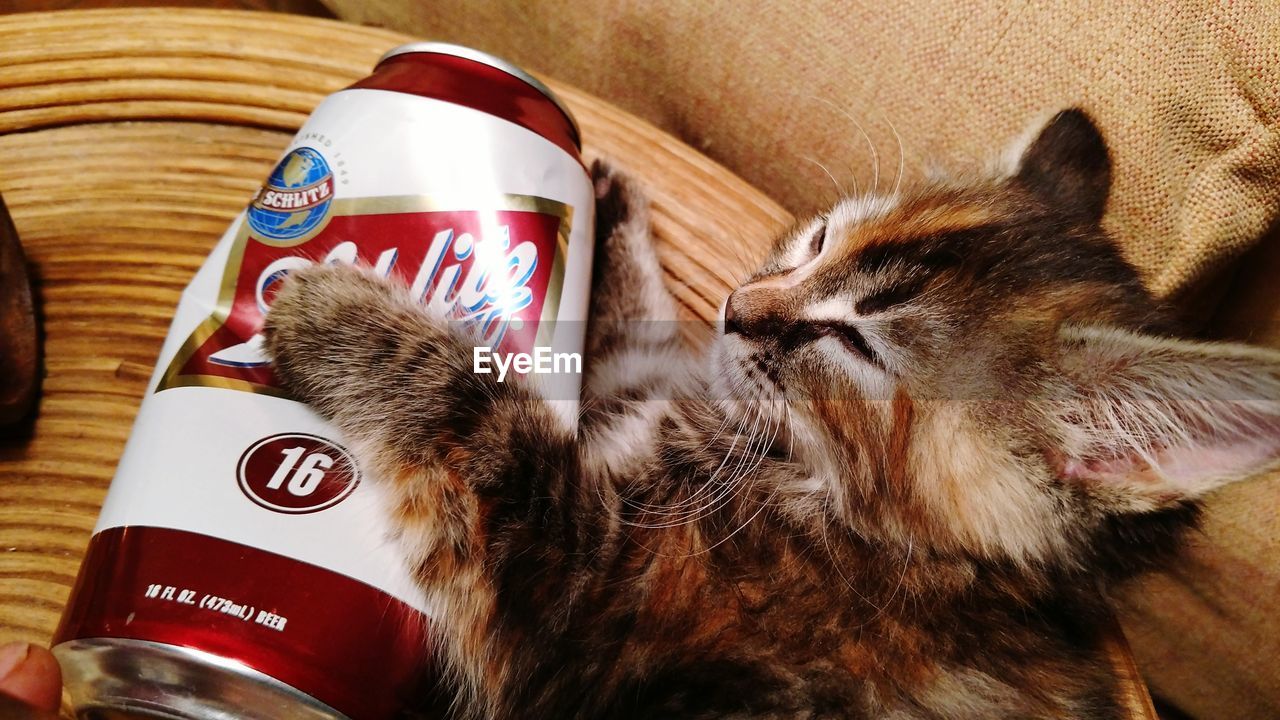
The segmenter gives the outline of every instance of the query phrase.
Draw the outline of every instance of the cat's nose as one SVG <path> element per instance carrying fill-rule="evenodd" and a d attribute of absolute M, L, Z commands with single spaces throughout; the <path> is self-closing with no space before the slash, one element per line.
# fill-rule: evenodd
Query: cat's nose
<path fill-rule="evenodd" d="M 740 288 L 731 293 L 725 305 L 723 330 L 725 335 L 735 334 L 745 338 L 758 338 L 777 334 L 783 330 L 783 321 L 779 314 L 779 296 L 773 290 L 754 288 Z"/>
<path fill-rule="evenodd" d="M 743 329 L 737 320 L 737 314 L 734 307 L 734 295 L 737 293 L 732 293 L 727 300 L 724 313 L 723 328 L 724 334 L 743 334 Z"/>

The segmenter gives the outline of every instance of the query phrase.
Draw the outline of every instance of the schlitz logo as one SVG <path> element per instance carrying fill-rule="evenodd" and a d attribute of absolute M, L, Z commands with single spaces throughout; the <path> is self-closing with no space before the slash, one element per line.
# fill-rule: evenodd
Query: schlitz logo
<path fill-rule="evenodd" d="M 551 344 L 538 338 L 540 326 L 556 317 L 571 219 L 571 207 L 542 198 L 509 195 L 485 198 L 463 210 L 458 203 L 413 196 L 327 200 L 328 221 L 313 237 L 282 246 L 277 236 L 260 237 L 255 224 L 246 218 L 231 247 L 214 311 L 192 332 L 162 376 L 156 391 L 195 385 L 235 389 L 283 396 L 261 346 L 260 328 L 275 292 L 288 272 L 317 263 L 361 264 L 378 274 L 397 278 L 432 312 L 466 324 L 485 344 L 504 352 L 531 352 L 534 346 Z M 253 202 L 270 202 L 262 192 Z"/>
<path fill-rule="evenodd" d="M 333 200 L 334 190 L 334 178 L 327 162 L 319 151 L 309 147 L 299 147 L 288 153 L 278 164 L 246 209 L 246 219 L 253 231 L 260 237 L 280 241 L 287 241 L 301 238 L 322 228 Z"/>

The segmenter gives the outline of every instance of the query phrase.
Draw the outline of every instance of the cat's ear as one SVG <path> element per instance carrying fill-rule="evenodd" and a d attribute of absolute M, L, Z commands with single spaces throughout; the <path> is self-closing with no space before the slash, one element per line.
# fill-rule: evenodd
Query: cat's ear
<path fill-rule="evenodd" d="M 1058 334 L 1054 389 L 1047 394 L 1042 416 L 1050 436 L 1049 462 L 1065 482 L 1076 483 L 1114 512 L 1141 512 L 1155 510 L 1199 497 L 1215 488 L 1280 464 L 1280 353 L 1241 345 L 1182 341 L 1105 328 L 1067 328 Z"/>
<path fill-rule="evenodd" d="M 1055 114 L 1025 147 L 1017 146 L 1020 151 L 1013 174 L 1013 181 L 1051 205 L 1087 222 L 1098 222 L 1103 215 L 1111 183 L 1111 161 L 1104 138 L 1090 117 L 1081 109 L 1068 109 Z"/>

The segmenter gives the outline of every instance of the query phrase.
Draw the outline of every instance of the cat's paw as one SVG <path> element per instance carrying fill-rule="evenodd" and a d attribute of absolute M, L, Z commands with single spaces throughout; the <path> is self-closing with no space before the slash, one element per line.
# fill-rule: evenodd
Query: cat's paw
<path fill-rule="evenodd" d="M 303 400 L 327 375 L 343 372 L 342 364 L 346 359 L 360 357 L 373 328 L 386 323 L 388 317 L 402 302 L 394 286 L 364 270 L 338 265 L 318 265 L 290 272 L 273 298 L 263 325 L 264 348 L 273 361 L 278 379 Z"/>
<path fill-rule="evenodd" d="M 394 301 L 389 284 L 366 271 L 342 265 L 317 265 L 289 272 L 272 300 L 263 327 L 266 348 L 271 356 L 278 360 L 286 359 L 307 344 L 321 341 L 331 330 L 343 328 L 361 320 L 379 305 Z"/>
<path fill-rule="evenodd" d="M 598 158 L 592 163 L 591 174 L 596 201 L 596 237 L 598 245 L 606 244 L 630 236 L 648 237 L 648 202 L 633 179 L 617 170 L 607 161 Z"/>
<path fill-rule="evenodd" d="M 632 321 L 647 320 L 673 320 L 676 315 L 674 302 L 664 286 L 663 274 L 649 225 L 649 205 L 636 180 L 616 170 L 607 161 L 595 160 L 591 169 L 596 200 L 596 239 L 592 280 L 591 319 L 587 346 L 597 358 L 597 353 L 611 347 L 629 347 L 636 341 L 647 344 L 653 337 L 642 340 L 632 335 L 640 328 Z M 669 333 L 673 325 L 659 331 Z"/>

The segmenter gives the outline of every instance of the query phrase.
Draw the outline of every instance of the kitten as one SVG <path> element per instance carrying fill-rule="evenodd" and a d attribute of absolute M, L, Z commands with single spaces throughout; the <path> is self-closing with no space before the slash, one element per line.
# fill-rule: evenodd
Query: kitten
<path fill-rule="evenodd" d="M 438 635 L 440 662 L 457 688 L 456 715 L 485 718 L 1120 718 L 1116 682 L 1098 647 L 1108 611 L 1099 588 L 1167 560 L 1196 519 L 1205 492 L 1274 464 L 1280 454 L 1280 354 L 1242 346 L 1174 339 L 1171 316 L 1148 293 L 1099 225 L 1110 185 L 1110 162 L 1102 136 L 1084 112 L 1059 113 L 1000 175 L 963 184 L 933 184 L 896 196 L 847 199 L 781 237 L 764 266 L 730 295 L 708 361 L 691 356 L 671 324 L 640 321 L 676 317 L 650 244 L 644 202 L 630 182 L 599 163 L 592 169 L 598 193 L 597 261 L 581 423 L 576 435 L 525 385 L 471 372 L 471 342 L 416 306 L 403 290 L 349 267 L 313 268 L 290 277 L 267 318 L 268 347 L 287 386 L 345 432 L 365 468 L 393 491 L 392 518 L 419 583 L 444 612 Z"/>

